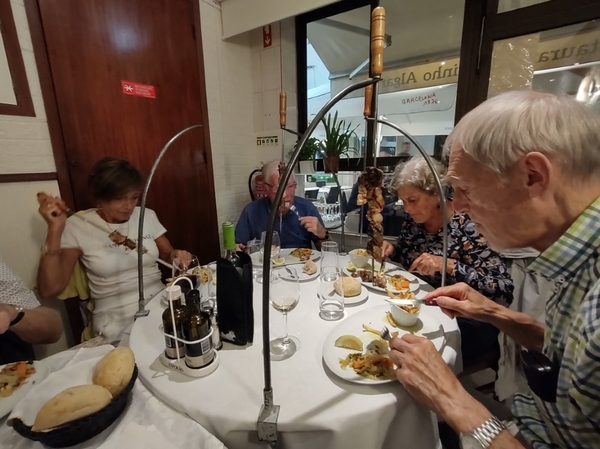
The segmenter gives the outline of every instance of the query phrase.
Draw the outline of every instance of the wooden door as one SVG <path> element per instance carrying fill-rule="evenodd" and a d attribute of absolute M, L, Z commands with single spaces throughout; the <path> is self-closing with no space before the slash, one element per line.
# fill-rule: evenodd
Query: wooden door
<path fill-rule="evenodd" d="M 175 247 L 189 250 L 198 256 L 201 262 L 213 261 L 219 251 L 212 164 L 209 145 L 203 65 L 198 63 L 201 56 L 200 30 L 195 28 L 197 10 L 191 0 L 112 0 L 92 1 L 70 0 L 38 0 L 39 13 L 48 55 L 66 160 L 76 209 L 94 207 L 87 184 L 87 178 L 94 163 L 104 156 L 127 158 L 147 175 L 162 147 L 178 132 L 191 125 L 204 124 L 203 128 L 190 131 L 173 144 L 163 159 L 153 179 L 148 198 L 148 206 L 156 211 L 160 220 L 168 231 L 167 236 Z"/>

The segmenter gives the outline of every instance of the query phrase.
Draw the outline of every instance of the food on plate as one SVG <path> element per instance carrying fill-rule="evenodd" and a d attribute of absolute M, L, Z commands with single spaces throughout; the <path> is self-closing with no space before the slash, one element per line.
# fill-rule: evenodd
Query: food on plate
<path fill-rule="evenodd" d="M 383 273 L 379 273 L 374 276 L 373 281 L 373 285 L 385 289 L 387 285 L 388 280 L 387 276 Z"/>
<path fill-rule="evenodd" d="M 370 282 L 373 280 L 373 276 L 371 272 L 370 271 L 362 270 L 358 270 L 354 272 L 353 272 L 351 276 L 355 278 L 360 277 L 363 282 Z"/>
<path fill-rule="evenodd" d="M 34 431 L 43 431 L 51 429 L 72 421 L 92 414 L 100 410 L 109 404 L 112 399 L 111 393 L 104 387 L 97 385 L 80 385 L 74 387 L 68 388 L 56 395 L 43 405 L 37 414 L 32 429 Z"/>
<path fill-rule="evenodd" d="M 363 323 L 362 327 L 365 332 L 369 332 L 375 334 L 380 337 L 380 332 L 382 332 L 378 329 L 373 328 Z M 391 336 L 394 338 L 398 336 L 400 334 L 396 331 L 392 332 L 391 331 Z M 379 342 L 386 342 L 380 338 Z M 388 320 L 387 316 L 386 315 L 386 320 Z M 389 323 L 393 325 L 395 324 L 391 323 Z M 399 326 L 394 326 L 397 327 Z"/>
<path fill-rule="evenodd" d="M 212 274 L 211 270 L 205 267 L 197 267 L 193 269 L 192 274 L 200 277 L 200 282 L 204 285 L 208 283 L 212 280 Z"/>
<path fill-rule="evenodd" d="M 398 291 L 403 290 L 409 289 L 410 287 L 410 282 L 408 279 L 401 275 L 393 275 L 395 276 L 391 276 L 388 282 L 390 283 L 394 290 Z"/>
<path fill-rule="evenodd" d="M 334 345 L 337 347 L 361 351 L 363 350 L 363 344 L 361 340 L 357 337 L 352 335 L 343 335 L 336 340 Z"/>
<path fill-rule="evenodd" d="M 383 185 L 383 171 L 375 167 L 367 167 L 365 171 L 358 177 L 358 188 L 357 205 L 361 205 L 368 204 L 367 218 L 369 222 L 368 234 L 370 238 L 367 244 L 367 251 L 370 256 L 379 262 L 383 262 L 382 250 L 383 236 L 383 217 L 381 213 L 385 205 L 382 191 Z"/>
<path fill-rule="evenodd" d="M 390 297 L 390 298 L 395 299 L 416 299 L 415 293 L 408 290 L 402 290 L 398 292 L 393 292 L 386 288 L 386 291 Z"/>
<path fill-rule="evenodd" d="M 356 272 L 357 268 L 356 267 L 352 262 L 348 262 L 347 266 L 346 267 L 347 270 L 352 273 Z"/>
<path fill-rule="evenodd" d="M 350 367 L 358 374 L 363 377 L 375 380 L 392 379 L 395 377 L 395 372 L 393 363 L 388 356 L 380 353 L 378 348 L 366 350 L 366 353 L 354 353 L 350 354 L 344 359 L 340 359 L 340 366 L 344 369 Z"/>
<path fill-rule="evenodd" d="M 92 379 L 93 384 L 101 386 L 105 388 L 114 396 L 121 392 L 127 385 L 131 379 L 134 370 L 135 360 L 133 352 L 128 347 L 118 347 L 106 354 L 96 365 L 93 372 Z"/>
<path fill-rule="evenodd" d="M 311 249 L 303 248 L 297 248 L 290 252 L 291 256 L 295 257 L 303 261 L 309 260 L 312 255 L 312 251 Z"/>
<path fill-rule="evenodd" d="M 356 255 L 361 256 L 368 257 L 369 255 L 367 251 L 363 249 L 357 249 L 355 252 Z"/>
<path fill-rule="evenodd" d="M 7 397 L 11 395 L 24 384 L 31 375 L 35 374 L 36 370 L 34 366 L 26 362 L 17 362 L 15 363 L 11 363 L 7 365 L 0 370 L 0 397 Z"/>
<path fill-rule="evenodd" d="M 309 275 L 315 274 L 317 270 L 317 267 L 315 263 L 311 260 L 307 260 L 303 266 L 302 269 L 303 272 Z"/>
<path fill-rule="evenodd" d="M 348 297 L 353 297 L 358 296 L 361 292 L 362 288 L 361 283 L 351 277 L 342 277 L 334 282 L 334 288 L 337 294 L 341 296 Z"/>
<path fill-rule="evenodd" d="M 273 259 L 273 264 L 276 265 L 281 265 L 285 263 L 285 258 L 283 257 L 278 257 L 280 258 Z"/>

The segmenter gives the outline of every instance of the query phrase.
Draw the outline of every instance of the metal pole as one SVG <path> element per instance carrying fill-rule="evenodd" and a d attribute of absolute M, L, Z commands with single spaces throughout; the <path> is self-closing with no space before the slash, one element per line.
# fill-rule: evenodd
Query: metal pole
<path fill-rule="evenodd" d="M 139 308 L 134 317 L 135 319 L 146 316 L 150 313 L 145 308 L 143 281 L 143 227 L 146 205 L 147 194 L 153 177 L 160 162 L 165 153 L 176 140 L 185 133 L 196 128 L 202 127 L 204 125 L 199 124 L 197 125 L 193 125 L 184 129 L 171 138 L 162 149 L 156 159 L 151 169 L 145 184 L 140 204 L 140 212 L 138 230 L 138 240 L 137 244 L 138 258 L 138 279 L 139 297 L 138 304 Z"/>

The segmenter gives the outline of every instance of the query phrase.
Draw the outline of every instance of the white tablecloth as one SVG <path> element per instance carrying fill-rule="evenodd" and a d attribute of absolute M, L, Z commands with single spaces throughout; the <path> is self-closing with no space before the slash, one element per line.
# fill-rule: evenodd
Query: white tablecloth
<path fill-rule="evenodd" d="M 322 348 L 325 337 L 339 322 L 328 322 L 319 318 L 317 292 L 319 283 L 318 279 L 301 284 L 301 298 L 299 304 L 288 316 L 290 334 L 301 340 L 300 350 L 288 360 L 271 362 L 274 403 L 281 406 L 278 422 L 280 448 L 322 448 L 337 449 L 360 448 L 397 448 L 424 449 L 440 448 L 436 417 L 425 408 L 415 403 L 399 382 L 374 386 L 357 385 L 340 379 L 325 369 L 322 358 Z M 220 353 L 220 366 L 206 378 L 192 379 L 162 366 L 157 357 L 164 348 L 164 339 L 158 329 L 163 311 L 157 298 L 149 304 L 150 316 L 136 321 L 130 335 L 130 345 L 136 356 L 141 379 L 151 391 L 174 408 L 188 414 L 231 449 L 268 447 L 257 440 L 256 422 L 263 399 L 264 382 L 262 344 L 262 284 L 254 283 L 255 332 L 253 345 L 241 348 L 226 343 Z M 442 356 L 455 371 L 462 368 L 457 352 L 460 345 L 460 336 L 456 322 L 435 308 L 435 313 L 444 326 L 447 340 Z M 382 295 L 370 291 L 368 301 L 362 305 L 345 308 L 348 316 L 384 303 Z M 283 321 L 282 315 L 271 309 L 271 339 L 282 335 Z M 340 258 L 341 263 L 346 264 L 347 258 Z"/>
<path fill-rule="evenodd" d="M 132 397 L 120 418 L 108 428 L 93 438 L 76 446 L 71 446 L 72 449 L 150 449 L 154 448 L 167 449 L 199 448 L 208 449 L 225 449 L 222 443 L 193 420 L 172 409 L 161 402 L 148 391 L 138 379 L 132 391 Z M 34 442 L 22 437 L 6 424 L 6 417 L 0 419 L 0 448 L 25 449 L 43 449 L 47 447 L 38 442 Z M 77 355 L 80 360 L 96 357 L 95 351 L 103 348 L 71 350 L 59 353 L 43 360 L 49 369 L 48 374 L 62 369 Z"/>

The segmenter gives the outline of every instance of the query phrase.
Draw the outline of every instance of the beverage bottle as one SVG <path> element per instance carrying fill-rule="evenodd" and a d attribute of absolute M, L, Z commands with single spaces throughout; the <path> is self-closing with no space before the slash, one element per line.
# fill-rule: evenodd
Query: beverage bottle
<path fill-rule="evenodd" d="M 201 302 L 199 290 L 193 289 L 186 296 L 186 302 L 188 305 L 188 315 L 185 319 L 183 325 L 185 340 L 193 343 L 185 343 L 185 361 L 187 366 L 191 368 L 201 368 L 211 363 L 214 358 L 213 342 L 211 338 L 206 338 L 209 334 L 211 329 L 210 316 L 201 309 Z"/>
<path fill-rule="evenodd" d="M 163 311 L 162 318 L 164 332 L 182 339 L 184 338 L 183 329 L 183 322 L 187 315 L 185 307 L 181 304 L 181 288 L 177 285 L 173 285 L 166 288 L 166 295 L 169 306 Z M 183 358 L 185 354 L 185 348 L 183 343 L 165 335 L 165 354 L 168 359 L 176 359 L 179 352 L 179 358 Z M 173 317 L 175 322 L 175 330 L 173 327 Z M 173 310 L 173 316 L 171 313 L 171 303 Z"/>
<path fill-rule="evenodd" d="M 234 224 L 231 222 L 224 222 L 222 225 L 223 238 L 224 244 L 224 258 L 231 262 L 240 274 L 243 274 L 243 268 L 241 260 L 236 251 Z"/>

